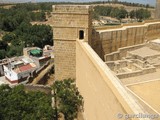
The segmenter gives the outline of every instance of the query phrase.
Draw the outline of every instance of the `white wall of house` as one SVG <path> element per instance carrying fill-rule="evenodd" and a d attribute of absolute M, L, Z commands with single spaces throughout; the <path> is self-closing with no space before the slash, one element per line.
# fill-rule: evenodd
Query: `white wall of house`
<path fill-rule="evenodd" d="M 11 81 L 19 80 L 18 79 L 18 74 L 12 70 L 9 70 L 8 67 L 7 68 L 4 64 L 4 73 L 7 78 Z"/>

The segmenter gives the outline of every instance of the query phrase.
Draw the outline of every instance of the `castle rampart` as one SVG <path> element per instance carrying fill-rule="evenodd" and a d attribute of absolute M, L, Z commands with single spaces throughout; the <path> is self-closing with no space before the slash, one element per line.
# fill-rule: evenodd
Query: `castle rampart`
<path fill-rule="evenodd" d="M 104 29 L 101 27 L 100 29 L 96 29 L 96 32 L 94 32 L 93 37 L 93 41 L 92 46 L 94 50 L 98 53 L 101 58 L 106 54 L 117 51 L 119 48 L 129 46 L 140 44 L 144 43 L 144 42 L 152 40 L 160 37 L 160 33 L 159 35 L 160 29 L 160 22 L 146 22 L 148 23 L 143 23 L 138 25 L 126 26 L 119 27 L 111 29 Z"/>

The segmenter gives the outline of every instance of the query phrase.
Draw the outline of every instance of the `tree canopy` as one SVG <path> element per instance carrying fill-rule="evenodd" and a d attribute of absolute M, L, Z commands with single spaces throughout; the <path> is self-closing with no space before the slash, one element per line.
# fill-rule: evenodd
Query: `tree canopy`
<path fill-rule="evenodd" d="M 67 80 L 60 81 L 56 81 L 53 86 L 55 102 L 55 109 L 57 109 L 58 114 L 59 112 L 64 114 L 65 120 L 72 120 L 77 117 L 78 111 L 79 113 L 80 107 L 84 106 L 83 105 L 83 98 L 80 94 L 77 87 L 76 88 L 75 81 L 71 79 L 67 79 Z"/>
<path fill-rule="evenodd" d="M 94 11 L 95 13 L 94 14 L 101 16 L 108 16 L 116 18 L 120 20 L 120 19 L 125 18 L 128 14 L 128 13 L 122 6 L 121 8 L 108 6 L 96 6 L 95 8 L 94 6 Z M 93 15 L 94 19 L 96 19 L 98 18 L 95 18 Z"/>
<path fill-rule="evenodd" d="M 51 106 L 51 96 L 41 92 L 36 92 L 30 91 L 26 92 L 23 85 L 20 85 L 13 88 L 11 88 L 7 85 L 4 85 L 0 86 L 0 119 L 3 120 L 41 120 L 39 119 L 51 120 L 53 117 L 53 110 Z"/>
<path fill-rule="evenodd" d="M 136 10 L 133 10 L 130 12 L 130 16 L 132 19 L 135 18 L 139 20 L 139 21 L 150 18 L 151 16 L 151 12 L 147 9 L 140 9 Z"/>
<path fill-rule="evenodd" d="M 50 14 L 51 8 L 52 10 L 51 4 L 42 3 L 38 4 L 24 3 L 26 4 L 17 4 L 12 7 L 8 9 L 2 8 L 0 8 L 0 31 L 5 31 L 5 33 L 1 39 L 0 42 L 0 53 L 4 52 L 5 54 L 6 55 L 1 54 L 0 57 L 1 60 L 7 56 L 8 57 L 18 56 L 22 55 L 23 48 L 26 47 L 30 47 L 34 46 L 42 48 L 46 45 L 53 45 L 53 34 L 51 26 L 47 25 L 31 25 L 31 22 L 34 21 L 45 21 L 46 19 L 46 13 L 44 12 L 47 12 L 47 14 Z"/>
<path fill-rule="evenodd" d="M 105 6 L 97 6 L 95 7 L 94 8 L 93 19 L 99 19 L 99 16 L 109 16 L 114 18 L 118 18 L 116 19 L 120 20 L 126 17 L 131 16 L 129 17 L 133 19 L 134 18 L 138 19 L 138 21 L 139 21 L 150 18 L 151 17 L 151 13 L 147 8 L 143 9 L 143 8 L 135 10 L 133 10 L 129 12 L 128 13 L 126 9 L 122 7 L 118 8 L 119 7 Z"/>
<path fill-rule="evenodd" d="M 77 115 L 80 110 L 83 106 L 83 98 L 80 94 L 75 84 L 75 81 L 71 79 L 67 79 L 65 80 L 59 81 L 55 81 L 55 82 L 52 87 L 54 93 L 53 95 L 44 93 L 39 91 L 33 91 L 25 90 L 24 86 L 22 85 L 15 86 L 12 88 L 7 85 L 1 85 L 0 88 L 0 120 L 53 120 L 58 120 L 58 118 L 61 112 L 64 116 L 66 120 L 74 120 L 74 118 L 77 118 Z M 54 106 L 53 103 L 52 98 L 54 98 Z"/>

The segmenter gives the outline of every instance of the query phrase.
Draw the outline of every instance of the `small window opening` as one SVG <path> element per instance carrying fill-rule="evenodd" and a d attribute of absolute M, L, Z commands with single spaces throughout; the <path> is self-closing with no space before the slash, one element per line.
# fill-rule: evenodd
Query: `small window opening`
<path fill-rule="evenodd" d="M 85 31 L 81 30 L 79 32 L 79 39 L 84 39 L 84 32 Z"/>

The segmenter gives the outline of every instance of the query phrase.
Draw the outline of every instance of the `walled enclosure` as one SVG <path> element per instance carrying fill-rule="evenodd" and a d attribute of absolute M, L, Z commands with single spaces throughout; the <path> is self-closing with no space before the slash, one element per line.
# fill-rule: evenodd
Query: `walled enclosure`
<path fill-rule="evenodd" d="M 154 22 L 150 23 L 142 23 L 137 25 L 123 26 L 121 28 L 107 29 L 106 30 L 102 28 L 98 28 L 92 33 L 94 33 L 92 36 L 92 47 L 102 59 L 104 59 L 104 55 L 108 54 L 112 52 L 114 52 L 118 50 L 118 48 L 122 48 L 123 47 L 135 45 L 144 43 L 144 42 L 152 40 L 160 37 L 160 33 L 159 35 L 160 29 L 160 22 Z"/>
<path fill-rule="evenodd" d="M 83 39 L 84 39 L 89 42 L 91 35 L 91 21 L 90 14 L 91 8 L 88 6 L 76 5 L 78 6 L 70 5 L 55 5 L 57 6 L 53 6 L 53 13 L 52 17 L 53 25 L 54 40 L 55 52 L 55 79 L 57 80 L 61 80 L 67 78 L 76 78 L 76 40 Z"/>
<path fill-rule="evenodd" d="M 129 114 L 133 114 L 146 113 L 136 102 L 127 92 L 125 88 L 115 75 L 113 75 L 111 71 L 108 67 L 99 57 L 89 45 L 88 42 L 90 43 L 91 29 L 90 31 L 91 26 L 90 11 L 90 7 L 88 6 L 70 5 L 72 6 L 66 5 L 57 5 L 53 7 L 53 28 L 55 44 L 55 75 L 57 80 L 60 80 L 64 78 L 76 78 L 76 84 L 80 92 L 84 98 L 84 118 L 87 120 L 118 120 L 117 114 L 120 113 L 124 115 L 128 113 Z M 81 35 L 81 30 L 85 31 L 84 32 L 84 39 Z M 135 120 L 139 118 L 135 118 Z"/>

